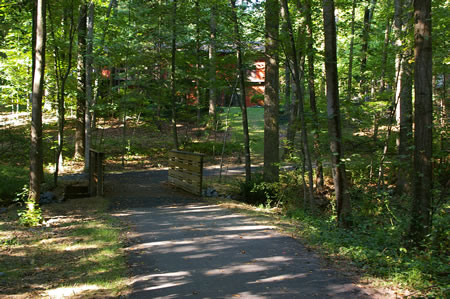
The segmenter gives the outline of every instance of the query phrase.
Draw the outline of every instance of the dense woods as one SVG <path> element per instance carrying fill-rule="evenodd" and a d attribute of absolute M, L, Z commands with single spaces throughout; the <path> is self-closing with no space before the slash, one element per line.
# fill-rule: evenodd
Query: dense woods
<path fill-rule="evenodd" d="M 314 239 L 333 253 L 351 247 L 344 255 L 372 274 L 436 295 L 448 293 L 449 203 L 450 180 L 448 126 L 449 104 L 449 35 L 448 2 L 443 0 L 249 0 L 245 1 L 225 0 L 60 0 L 1 0 L 0 8 L 0 205 L 9 206 L 25 186 L 28 192 L 25 217 L 38 218 L 40 193 L 58 186 L 61 173 L 88 171 L 90 149 L 106 151 L 107 160 L 120 166 L 116 170 L 146 159 L 159 166 L 165 164 L 170 148 L 205 153 L 210 166 L 225 161 L 244 165 L 245 176 L 234 183 L 243 202 L 281 210 L 282 214 L 329 231 Z M 251 126 L 253 114 L 264 123 L 258 128 Z M 344 245 L 332 245 L 334 239 L 352 238 Z M 240 125 L 232 125 L 233 116 Z"/>

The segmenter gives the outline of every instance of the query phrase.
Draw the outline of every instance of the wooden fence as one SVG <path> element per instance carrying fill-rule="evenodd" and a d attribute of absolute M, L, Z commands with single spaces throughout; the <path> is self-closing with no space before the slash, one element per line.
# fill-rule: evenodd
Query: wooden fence
<path fill-rule="evenodd" d="M 89 158 L 89 196 L 103 196 L 104 194 L 104 153 L 91 149 L 89 152 L 90 157 Z"/>
<path fill-rule="evenodd" d="M 169 182 L 180 188 L 181 188 L 196 195 L 201 196 L 202 190 L 203 168 L 203 159 L 204 155 L 202 154 L 173 150 L 169 152 L 169 165 L 168 178 Z"/>

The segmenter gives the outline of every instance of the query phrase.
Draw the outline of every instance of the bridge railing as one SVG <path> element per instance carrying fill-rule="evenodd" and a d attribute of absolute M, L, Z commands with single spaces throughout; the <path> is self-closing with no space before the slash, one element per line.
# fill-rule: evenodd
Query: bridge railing
<path fill-rule="evenodd" d="M 103 196 L 104 194 L 104 152 L 97 151 L 92 149 L 90 149 L 89 153 L 90 157 L 89 162 L 89 196 Z"/>
<path fill-rule="evenodd" d="M 178 187 L 196 195 L 201 196 L 202 192 L 203 168 L 203 160 L 204 156 L 203 154 L 180 151 L 176 150 L 169 151 L 169 160 L 168 181 Z"/>

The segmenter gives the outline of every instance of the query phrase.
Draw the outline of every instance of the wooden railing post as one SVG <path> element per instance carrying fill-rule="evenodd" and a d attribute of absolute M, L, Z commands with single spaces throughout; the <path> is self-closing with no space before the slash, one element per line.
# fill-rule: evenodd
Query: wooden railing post
<path fill-rule="evenodd" d="M 104 153 L 96 151 L 91 149 L 89 152 L 89 192 L 90 196 L 104 196 L 104 168 L 103 164 L 104 158 Z"/>

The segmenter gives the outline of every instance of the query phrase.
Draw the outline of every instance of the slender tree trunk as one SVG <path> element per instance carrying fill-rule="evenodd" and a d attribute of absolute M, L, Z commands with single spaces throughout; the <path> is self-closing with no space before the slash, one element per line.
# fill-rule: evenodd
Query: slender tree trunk
<path fill-rule="evenodd" d="M 57 186 L 58 176 L 59 172 L 63 165 L 63 155 L 62 155 L 64 143 L 65 110 L 65 86 L 72 68 L 73 45 L 75 30 L 73 6 L 70 6 L 70 16 L 67 14 L 68 10 L 64 10 L 64 17 L 63 27 L 64 33 L 64 39 L 69 41 L 67 52 L 66 70 L 63 70 L 62 66 L 65 61 L 65 55 L 62 55 L 61 50 L 66 51 L 55 44 L 54 47 L 55 73 L 57 78 L 58 96 L 57 94 L 58 102 L 58 142 L 56 150 L 54 180 L 54 185 Z M 51 6 L 48 5 L 49 18 L 50 20 L 51 34 L 54 42 L 56 43 L 54 22 L 52 21 Z M 67 28 L 67 23 L 70 28 Z"/>
<path fill-rule="evenodd" d="M 308 179 L 309 181 L 307 185 L 308 189 L 307 193 L 309 198 L 309 206 L 311 210 L 315 210 L 316 204 L 314 199 L 313 186 L 313 171 L 312 166 L 311 157 L 308 144 L 307 129 L 304 112 L 304 107 L 303 98 L 301 94 L 302 88 L 301 89 L 300 67 L 297 56 L 297 51 L 291 22 L 288 7 L 287 0 L 282 1 L 285 16 L 287 24 L 290 41 L 290 45 L 293 53 L 292 58 L 293 63 L 292 68 L 294 80 L 296 87 L 296 92 L 299 112 L 300 124 L 302 128 L 301 139 L 302 137 L 302 151 L 305 161 L 305 167 L 308 172 Z"/>
<path fill-rule="evenodd" d="M 200 77 L 201 55 L 201 51 L 200 28 L 200 16 L 201 12 L 200 7 L 199 0 L 195 0 L 195 4 L 197 16 L 196 21 L 196 80 L 195 78 L 196 86 L 196 91 L 195 91 L 197 103 L 197 128 L 201 127 L 200 126 L 201 118 L 201 111 L 200 88 Z"/>
<path fill-rule="evenodd" d="M 349 49 L 349 61 L 347 79 L 347 101 L 350 101 L 352 97 L 352 93 L 353 89 L 352 88 L 353 70 L 353 66 L 354 46 L 355 24 L 355 17 L 356 1 L 358 0 L 353 0 L 352 3 L 351 27 L 351 33 Z"/>
<path fill-rule="evenodd" d="M 396 65 L 398 76 L 395 96 L 398 102 L 397 113 L 400 127 L 398 139 L 398 161 L 399 163 L 397 176 L 396 191 L 398 195 L 411 192 L 411 178 L 410 174 L 412 169 L 412 153 L 411 149 L 412 143 L 412 77 L 413 70 L 410 61 L 412 57 L 412 51 L 404 45 L 407 44 L 408 28 L 409 19 L 412 14 L 412 1 L 408 0 L 395 0 L 394 5 L 395 9 L 394 22 L 394 26 L 396 37 L 396 46 L 397 50 Z"/>
<path fill-rule="evenodd" d="M 172 33 L 171 68 L 171 98 L 172 108 L 171 106 L 172 114 L 172 131 L 174 143 L 174 148 L 177 149 L 179 148 L 177 131 L 176 110 L 176 74 L 175 76 L 176 68 L 176 28 L 177 6 L 177 0 L 173 0 L 172 21 Z"/>
<path fill-rule="evenodd" d="M 35 206 L 39 204 L 42 176 L 41 170 L 42 168 L 42 99 L 44 87 L 45 57 L 45 52 L 46 32 L 45 28 L 46 8 L 46 0 L 37 0 L 36 21 L 36 31 L 32 34 L 35 34 L 35 66 L 33 75 L 32 94 L 32 111 L 31 134 L 30 168 L 30 183 L 29 198 L 31 203 L 27 208 L 31 211 L 35 210 Z"/>
<path fill-rule="evenodd" d="M 243 52 L 241 47 L 240 32 L 239 25 L 237 17 L 236 9 L 235 0 L 230 0 L 232 11 L 232 19 L 234 26 L 234 36 L 237 52 L 238 65 L 240 88 L 240 103 L 242 114 L 242 119 L 244 139 L 245 168 L 246 177 L 246 181 L 248 184 L 251 180 L 251 164 L 250 145 L 250 141 L 248 125 L 247 108 L 246 100 L 245 81 L 246 77 L 243 62 Z"/>
<path fill-rule="evenodd" d="M 80 158 L 84 157 L 85 133 L 85 120 L 86 100 L 85 96 L 86 92 L 86 71 L 85 67 L 86 61 L 86 35 L 87 13 L 87 6 L 84 1 L 80 6 L 79 12 L 78 33 L 78 47 L 77 70 L 78 75 L 77 84 L 77 99 L 75 141 L 75 158 Z"/>
<path fill-rule="evenodd" d="M 349 199 L 346 193 L 345 187 L 345 165 L 342 159 L 342 141 L 339 99 L 339 91 L 337 65 L 336 40 L 336 28 L 334 10 L 334 0 L 323 0 L 323 11 L 325 42 L 325 57 L 327 100 L 328 122 L 328 126 L 330 141 L 330 148 L 332 156 L 332 169 L 337 207 L 337 213 L 338 225 L 344 227 L 348 227 L 350 223 L 351 208 Z"/>
<path fill-rule="evenodd" d="M 211 7 L 210 18 L 210 29 L 209 54 L 208 52 L 209 58 L 209 115 L 212 127 L 214 128 L 216 123 L 216 100 L 217 96 L 216 81 L 216 33 L 217 29 L 216 18 L 216 7 L 213 3 Z"/>
<path fill-rule="evenodd" d="M 284 110 L 284 114 L 289 113 L 291 104 L 291 76 L 288 64 L 288 62 L 286 59 L 285 64 L 285 99 Z"/>
<path fill-rule="evenodd" d="M 365 8 L 364 19 L 364 23 L 362 37 L 361 59 L 360 72 L 360 95 L 364 98 L 368 92 L 368 87 L 366 83 L 367 79 L 366 77 L 367 61 L 369 42 L 370 33 L 373 14 L 376 2 L 376 0 L 367 0 L 367 4 Z"/>
<path fill-rule="evenodd" d="M 308 84 L 309 94 L 310 108 L 312 113 L 313 121 L 312 125 L 313 129 L 314 158 L 316 167 L 316 176 L 315 180 L 317 188 L 323 188 L 324 184 L 323 172 L 323 168 L 321 158 L 320 147 L 319 128 L 319 124 L 316 100 L 315 81 L 315 70 L 314 68 L 315 58 L 313 28 L 312 17 L 311 0 L 306 0 L 305 5 L 306 21 L 308 36 L 307 50 L 308 62 Z"/>
<path fill-rule="evenodd" d="M 278 55 L 279 23 L 279 14 L 280 10 L 278 0 L 267 0 L 265 6 L 265 21 L 266 33 L 265 50 L 266 58 L 264 110 L 264 180 L 268 182 L 275 182 L 279 180 L 279 91 L 279 62 Z"/>
<path fill-rule="evenodd" d="M 432 178 L 432 125 L 433 117 L 432 94 L 432 35 L 431 12 L 431 0 L 423 0 L 414 2 L 415 36 L 415 89 L 414 120 L 415 124 L 414 145 L 414 195 L 412 205 L 412 210 L 410 229 L 410 236 L 415 245 L 419 245 L 424 239 L 431 229 Z"/>
<path fill-rule="evenodd" d="M 91 146 L 91 113 L 90 111 L 93 98 L 92 78 L 93 68 L 93 47 L 94 25 L 94 2 L 92 1 L 88 4 L 87 17 L 87 32 L 86 61 L 86 102 L 85 125 L 85 171 L 87 172 L 89 169 L 90 156 L 89 153 Z"/>

